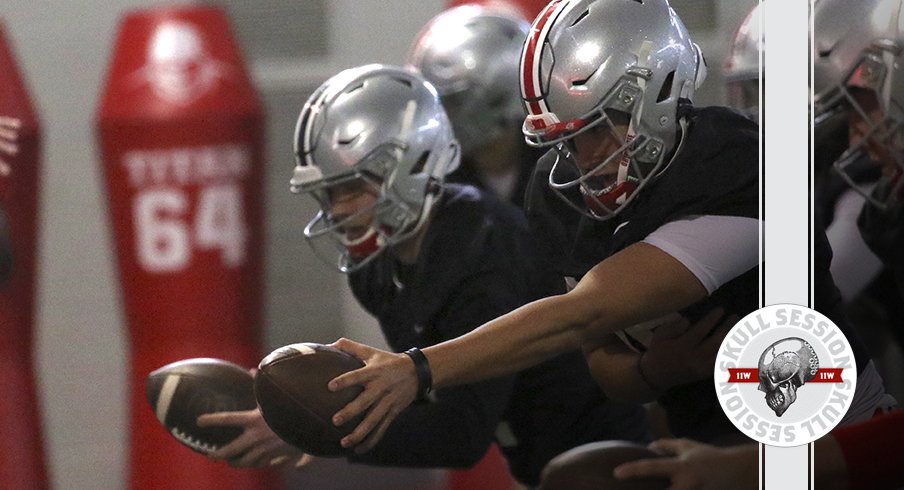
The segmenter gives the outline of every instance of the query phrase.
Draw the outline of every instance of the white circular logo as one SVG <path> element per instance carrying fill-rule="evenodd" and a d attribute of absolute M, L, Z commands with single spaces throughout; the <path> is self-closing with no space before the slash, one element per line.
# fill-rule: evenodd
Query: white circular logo
<path fill-rule="evenodd" d="M 714 372 L 715 389 L 721 405 L 727 416 L 738 429 L 754 440 L 772 446 L 790 447 L 810 443 L 831 431 L 840 421 L 850 407 L 855 390 L 857 371 L 853 352 L 847 339 L 838 327 L 824 315 L 810 308 L 787 303 L 765 307 L 751 313 L 739 321 L 724 338 L 717 356 Z"/>

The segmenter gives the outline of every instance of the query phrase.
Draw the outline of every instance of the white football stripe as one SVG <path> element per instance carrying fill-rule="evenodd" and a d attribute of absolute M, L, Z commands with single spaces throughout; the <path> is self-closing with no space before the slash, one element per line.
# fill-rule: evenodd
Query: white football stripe
<path fill-rule="evenodd" d="M 169 375 L 164 381 L 156 406 L 156 415 L 159 421 L 163 424 L 165 424 L 166 417 L 175 392 L 181 378 L 176 375 Z"/>
<path fill-rule="evenodd" d="M 302 343 L 298 343 L 296 344 L 292 344 L 287 347 L 295 350 L 304 355 L 314 354 L 316 351 L 309 346 Z"/>

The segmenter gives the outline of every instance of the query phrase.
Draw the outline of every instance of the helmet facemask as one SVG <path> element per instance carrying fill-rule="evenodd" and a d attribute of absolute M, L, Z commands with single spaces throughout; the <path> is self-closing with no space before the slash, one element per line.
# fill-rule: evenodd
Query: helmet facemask
<path fill-rule="evenodd" d="M 621 212 L 644 186 L 666 168 L 664 143 L 660 138 L 637 132 L 635 128 L 640 117 L 642 88 L 634 81 L 627 77 L 619 81 L 593 112 L 576 120 L 547 126 L 541 131 L 531 131 L 531 118 L 526 119 L 524 131 L 527 143 L 536 146 L 553 144 L 558 156 L 549 177 L 549 186 L 562 198 L 585 216 L 601 221 L 608 220 Z M 575 157 L 574 137 L 588 132 L 592 132 L 613 142 L 614 150 L 593 168 L 580 168 Z M 579 188 L 586 207 L 577 208 L 562 192 L 575 187 Z"/>
<path fill-rule="evenodd" d="M 661 174 L 679 153 L 686 133 L 686 116 L 679 108 L 690 101 L 707 74 L 700 49 L 691 40 L 683 24 L 665 0 L 634 2 L 615 0 L 558 0 L 549 3 L 535 21 L 522 52 L 520 85 L 527 116 L 521 129 L 529 146 L 560 146 L 557 167 L 570 161 L 567 142 L 602 124 L 609 126 L 614 113 L 628 114 L 630 122 L 617 149 L 592 169 L 581 154 L 583 172 L 569 164 L 578 177 L 561 179 L 567 172 L 553 173 L 549 182 L 555 193 L 577 186 L 584 195 L 586 208 L 579 211 L 595 220 L 607 220 L 622 212 L 642 188 Z M 615 175 L 614 186 L 600 175 Z"/>
<path fill-rule="evenodd" d="M 296 164 L 290 184 L 291 192 L 311 194 L 321 209 L 305 228 L 305 237 L 314 250 L 342 272 L 351 272 L 363 266 L 388 248 L 401 244 L 421 231 L 441 193 L 445 177 L 459 165 L 459 147 L 434 87 L 411 70 L 385 65 L 366 65 L 341 72 L 328 80 L 311 96 L 299 115 L 295 136 Z M 342 196 L 335 202 L 331 199 L 344 194 L 373 197 L 366 202 L 345 202 Z"/>
<path fill-rule="evenodd" d="M 341 218 L 331 215 L 332 202 L 330 188 L 322 191 L 313 191 L 309 193 L 319 202 L 320 210 L 304 229 L 304 235 L 317 256 L 328 263 L 336 264 L 343 273 L 363 265 L 380 253 L 387 241 L 387 235 L 391 230 L 383 230 L 374 226 L 375 217 L 380 206 L 386 203 L 385 199 L 377 197 L 373 203 Z M 366 175 L 356 174 L 352 179 L 362 181 L 367 190 L 359 191 L 379 196 L 380 187 L 378 182 Z M 347 185 L 352 182 L 336 183 L 336 186 Z"/>
<path fill-rule="evenodd" d="M 442 188 L 425 175 L 424 182 L 426 195 L 420 206 L 392 194 L 393 170 L 397 168 L 399 160 L 407 145 L 397 142 L 390 142 L 378 147 L 354 166 L 354 170 L 332 178 L 318 180 L 309 184 L 292 185 L 291 191 L 295 193 L 307 193 L 317 201 L 320 210 L 304 229 L 304 236 L 317 256 L 329 264 L 337 266 L 342 273 L 350 273 L 362 267 L 380 255 L 383 251 L 407 240 L 417 233 L 425 222 Z M 355 187 L 354 195 L 370 194 L 375 197 L 373 202 L 338 218 L 332 215 L 334 193 L 342 187 Z"/>
<path fill-rule="evenodd" d="M 883 96 L 889 91 L 890 75 L 887 63 L 893 63 L 900 49 L 892 42 L 878 42 L 866 51 L 845 79 L 844 83 L 833 86 L 816 96 L 815 107 L 815 131 L 827 131 L 834 121 L 844 118 L 851 124 L 854 116 L 862 121 L 866 129 L 855 144 L 850 145 L 833 164 L 834 168 L 851 187 L 866 198 L 869 203 L 882 210 L 887 210 L 892 201 L 904 198 L 904 150 L 904 110 L 895 97 Z M 869 157 L 876 164 L 881 164 L 884 172 L 894 186 L 887 199 L 881 200 L 871 193 L 872 185 L 859 183 L 853 171 L 857 162 Z M 858 100 L 857 91 L 875 97 L 881 116 L 877 119 Z"/>

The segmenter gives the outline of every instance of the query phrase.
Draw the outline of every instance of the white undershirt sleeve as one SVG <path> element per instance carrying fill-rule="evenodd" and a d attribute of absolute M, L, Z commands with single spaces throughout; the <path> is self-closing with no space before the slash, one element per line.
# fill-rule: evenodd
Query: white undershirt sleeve
<path fill-rule="evenodd" d="M 697 277 L 710 294 L 727 282 L 755 267 L 759 262 L 759 219 L 753 218 L 730 216 L 703 215 L 684 218 L 667 223 L 648 235 L 643 241 L 660 249 L 680 262 Z"/>

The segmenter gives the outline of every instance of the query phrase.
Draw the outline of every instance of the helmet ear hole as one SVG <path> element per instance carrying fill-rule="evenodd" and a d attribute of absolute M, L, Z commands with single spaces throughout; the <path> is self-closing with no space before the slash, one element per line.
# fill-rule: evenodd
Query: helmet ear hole
<path fill-rule="evenodd" d="M 411 174 L 418 174 L 422 173 L 430 155 L 430 151 L 424 151 L 420 156 L 415 164 L 412 168 Z"/>
<path fill-rule="evenodd" d="M 658 95 L 656 101 L 658 103 L 663 101 L 669 98 L 672 93 L 675 71 L 669 72 L 664 81 L 661 87 Z"/>

